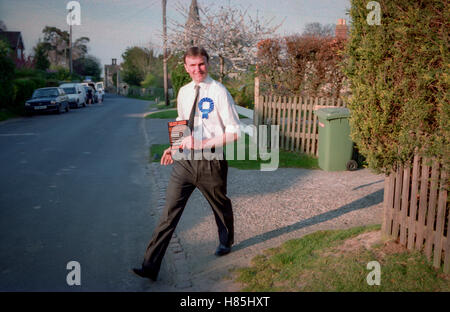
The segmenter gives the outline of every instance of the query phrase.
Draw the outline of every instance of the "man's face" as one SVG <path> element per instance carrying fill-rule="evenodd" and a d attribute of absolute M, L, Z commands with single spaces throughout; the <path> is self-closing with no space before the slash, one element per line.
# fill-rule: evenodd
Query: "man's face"
<path fill-rule="evenodd" d="M 195 83 L 199 83 L 203 81 L 207 77 L 208 73 L 208 64 L 205 57 L 203 56 L 187 56 L 185 60 L 185 64 L 184 65 L 185 69 Z"/>

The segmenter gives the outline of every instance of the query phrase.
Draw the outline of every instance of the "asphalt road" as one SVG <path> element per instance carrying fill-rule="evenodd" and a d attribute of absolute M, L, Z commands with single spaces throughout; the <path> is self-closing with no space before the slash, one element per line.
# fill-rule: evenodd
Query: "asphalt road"
<path fill-rule="evenodd" d="M 107 96 L 103 104 L 95 104 L 90 107 L 72 110 L 61 115 L 48 114 L 0 122 L 0 291 L 143 291 L 149 286 L 128 272 L 131 267 L 139 266 L 153 227 L 149 206 L 155 195 L 145 170 L 148 160 L 148 136 L 145 131 L 145 121 L 141 115 L 149 109 L 149 102 L 134 100 L 121 97 Z M 80 285 L 68 286 L 67 276 L 76 281 L 74 267 L 66 267 L 71 260 L 80 263 Z"/>
<path fill-rule="evenodd" d="M 218 291 L 238 291 L 241 287 L 229 278 L 229 269 L 248 265 L 253 257 L 288 240 L 319 230 L 345 228 L 379 222 L 382 211 L 382 177 L 364 170 L 331 173 L 318 170 L 281 168 L 274 172 L 248 171 L 230 168 L 228 178 L 228 195 L 232 201 L 235 218 L 235 244 L 230 255 L 217 258 L 213 253 L 218 243 L 217 230 L 212 212 L 207 202 L 197 189 L 188 203 L 163 261 L 158 281 L 154 283 L 133 275 L 129 270 L 140 265 L 147 245 L 161 213 L 171 168 L 149 163 L 149 145 L 168 143 L 167 120 L 145 119 L 143 115 L 149 111 L 149 102 L 109 96 L 102 105 L 96 104 L 88 108 L 74 109 L 62 115 L 49 114 L 0 122 L 0 291 Z M 81 285 L 68 286 L 67 277 L 74 277 L 74 267 L 66 267 L 72 260 L 80 264 Z"/>

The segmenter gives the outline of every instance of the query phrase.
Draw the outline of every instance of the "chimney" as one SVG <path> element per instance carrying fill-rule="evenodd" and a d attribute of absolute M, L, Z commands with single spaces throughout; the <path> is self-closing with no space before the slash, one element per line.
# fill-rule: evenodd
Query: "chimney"
<path fill-rule="evenodd" d="M 116 65 L 116 63 L 117 59 L 113 58 L 112 61 L 112 65 Z"/>
<path fill-rule="evenodd" d="M 347 39 L 347 32 L 348 28 L 346 24 L 346 20 L 344 19 L 338 19 L 338 24 L 336 25 L 335 32 L 335 37 L 339 39 Z"/>

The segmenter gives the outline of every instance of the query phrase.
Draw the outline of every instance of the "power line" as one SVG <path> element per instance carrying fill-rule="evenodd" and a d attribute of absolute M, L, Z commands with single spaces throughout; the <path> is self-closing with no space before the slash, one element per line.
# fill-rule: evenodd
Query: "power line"
<path fill-rule="evenodd" d="M 116 22 L 120 23 L 125 22 L 123 21 L 131 19 L 137 16 L 142 13 L 156 4 L 159 0 L 153 0 L 149 5 L 141 9 L 140 7 L 138 10 L 138 11 L 129 16 L 125 17 L 120 17 L 118 21 Z"/>

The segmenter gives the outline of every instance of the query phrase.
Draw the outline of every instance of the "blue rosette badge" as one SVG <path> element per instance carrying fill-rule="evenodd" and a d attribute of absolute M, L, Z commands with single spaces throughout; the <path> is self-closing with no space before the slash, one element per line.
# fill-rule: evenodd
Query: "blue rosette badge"
<path fill-rule="evenodd" d="M 201 99 L 198 105 L 200 110 L 202 114 L 202 119 L 208 119 L 208 114 L 213 111 L 214 107 L 214 103 L 212 99 L 207 97 Z M 204 105 L 205 103 L 206 102 L 210 103 L 207 108 L 203 106 L 207 106 L 208 105 Z"/>

